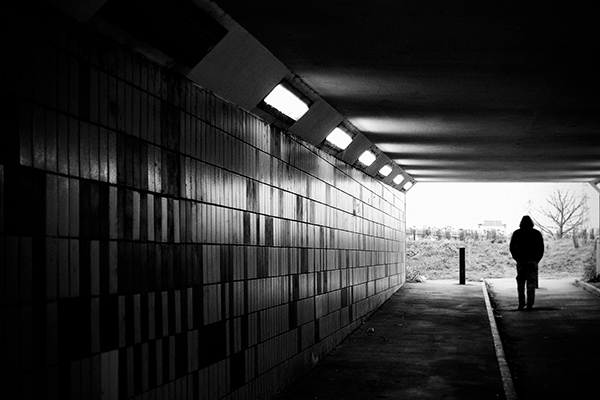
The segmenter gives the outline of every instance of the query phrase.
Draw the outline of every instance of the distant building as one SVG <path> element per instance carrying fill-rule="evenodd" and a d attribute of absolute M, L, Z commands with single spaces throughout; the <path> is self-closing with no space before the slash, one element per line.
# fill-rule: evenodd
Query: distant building
<path fill-rule="evenodd" d="M 482 224 L 478 224 L 478 229 L 480 234 L 486 234 L 486 233 L 495 231 L 498 235 L 499 234 L 505 235 L 506 231 L 506 224 L 503 224 L 502 221 L 494 220 L 485 220 Z"/>

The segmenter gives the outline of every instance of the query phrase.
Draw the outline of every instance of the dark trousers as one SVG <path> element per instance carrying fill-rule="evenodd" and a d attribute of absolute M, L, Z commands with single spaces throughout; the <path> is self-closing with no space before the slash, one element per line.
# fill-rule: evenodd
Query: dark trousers
<path fill-rule="evenodd" d="M 538 262 L 518 262 L 517 265 L 517 278 L 516 276 L 518 294 L 519 308 L 522 308 L 526 306 L 529 308 L 533 306 L 535 301 L 535 288 L 537 287 L 538 269 Z"/>

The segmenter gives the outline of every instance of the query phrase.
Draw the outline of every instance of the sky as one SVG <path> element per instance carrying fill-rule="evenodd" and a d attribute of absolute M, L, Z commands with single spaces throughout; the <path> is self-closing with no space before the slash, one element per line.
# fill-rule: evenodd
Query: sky
<path fill-rule="evenodd" d="M 530 200 L 534 207 L 541 208 L 546 206 L 546 199 L 558 188 L 570 190 L 574 194 L 584 193 L 588 195 L 589 221 L 589 227 L 599 228 L 599 193 L 587 183 L 424 183 L 418 183 L 406 194 L 406 228 L 438 227 L 443 228 L 450 226 L 456 229 L 477 229 L 478 225 L 486 220 L 498 220 L 507 225 L 506 232 L 511 232 L 517 229 L 522 216 L 527 215 L 526 206 Z"/>

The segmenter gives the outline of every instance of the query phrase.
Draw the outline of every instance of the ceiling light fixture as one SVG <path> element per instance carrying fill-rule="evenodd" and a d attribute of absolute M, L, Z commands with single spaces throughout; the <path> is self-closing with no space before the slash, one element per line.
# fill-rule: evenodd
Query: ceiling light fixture
<path fill-rule="evenodd" d="M 348 134 L 344 131 L 338 127 L 337 127 L 326 137 L 326 141 L 341 150 L 345 150 L 349 145 L 352 142 L 353 138 Z"/>
<path fill-rule="evenodd" d="M 379 174 L 380 174 L 385 177 L 387 177 L 392 171 L 392 167 L 389 165 L 385 165 L 379 170 Z"/>
<path fill-rule="evenodd" d="M 404 180 L 404 176 L 401 174 L 399 174 L 393 179 L 393 183 L 397 185 L 398 185 Z"/>
<path fill-rule="evenodd" d="M 264 102 L 295 121 L 301 118 L 309 109 L 308 104 L 290 90 L 281 84 L 279 84 L 265 97 Z"/>
<path fill-rule="evenodd" d="M 376 159 L 376 155 L 371 151 L 367 150 L 359 157 L 358 161 L 362 164 L 367 167 L 371 165 Z"/>
<path fill-rule="evenodd" d="M 408 181 L 402 188 L 402 190 L 407 191 L 414 185 L 414 182 L 410 181 Z"/>

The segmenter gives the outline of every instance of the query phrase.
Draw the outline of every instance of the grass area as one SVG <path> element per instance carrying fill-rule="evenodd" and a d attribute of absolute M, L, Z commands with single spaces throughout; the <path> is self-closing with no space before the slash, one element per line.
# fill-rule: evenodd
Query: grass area
<path fill-rule="evenodd" d="M 407 260 L 407 281 L 416 281 L 421 275 L 429 279 L 458 279 L 459 259 L 459 248 L 465 246 L 467 255 L 466 276 L 467 281 L 478 281 L 484 278 L 507 278 L 516 276 L 516 264 L 510 255 L 508 242 L 437 240 L 425 240 L 407 241 L 406 250 Z M 572 277 L 587 280 L 595 279 L 595 251 L 593 241 L 581 242 L 579 248 L 575 249 L 570 239 L 560 240 L 549 240 L 545 242 L 545 254 L 539 265 L 539 278 L 544 279 Z"/>

